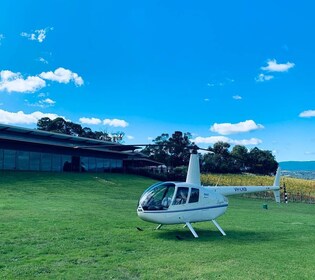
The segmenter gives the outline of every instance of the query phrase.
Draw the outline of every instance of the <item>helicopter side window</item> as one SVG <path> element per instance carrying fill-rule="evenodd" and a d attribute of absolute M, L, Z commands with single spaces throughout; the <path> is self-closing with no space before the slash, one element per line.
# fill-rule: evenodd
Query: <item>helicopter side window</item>
<path fill-rule="evenodd" d="M 189 203 L 194 203 L 199 201 L 199 189 L 195 188 L 193 188 L 192 187 L 190 197 L 189 199 Z"/>
<path fill-rule="evenodd" d="M 189 188 L 185 187 L 178 187 L 175 199 L 173 203 L 173 205 L 176 205 L 185 204 L 187 200 L 188 192 Z"/>

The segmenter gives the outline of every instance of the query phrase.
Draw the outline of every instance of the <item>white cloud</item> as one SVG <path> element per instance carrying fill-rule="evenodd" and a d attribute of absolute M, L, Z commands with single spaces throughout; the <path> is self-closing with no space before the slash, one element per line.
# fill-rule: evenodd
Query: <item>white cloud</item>
<path fill-rule="evenodd" d="M 299 115 L 299 117 L 306 118 L 315 117 L 315 110 L 308 110 L 301 112 Z"/>
<path fill-rule="evenodd" d="M 250 145 L 258 145 L 262 143 L 262 140 L 257 138 L 249 138 L 251 139 L 236 140 L 232 140 L 231 138 L 231 144 L 238 145 L 245 145 L 243 146 Z"/>
<path fill-rule="evenodd" d="M 262 140 L 255 138 L 239 140 L 232 139 L 224 136 L 219 136 L 201 137 L 199 136 L 192 140 L 194 142 L 197 144 L 212 144 L 212 145 L 218 142 L 225 142 L 234 145 L 257 145 L 262 143 Z"/>
<path fill-rule="evenodd" d="M 136 137 L 129 135 L 128 136 L 127 134 L 127 139 L 132 140 Z"/>
<path fill-rule="evenodd" d="M 28 106 L 38 107 L 45 108 L 54 106 L 56 102 L 53 100 L 49 98 L 45 98 L 47 99 L 39 100 L 38 102 L 34 103 L 28 103 L 28 101 L 27 99 L 26 101 L 28 104 Z"/>
<path fill-rule="evenodd" d="M 243 98 L 241 96 L 237 95 L 236 95 L 232 97 L 234 98 L 233 99 L 237 100 L 241 100 Z"/>
<path fill-rule="evenodd" d="M 255 79 L 257 82 L 261 82 L 268 81 L 274 78 L 274 76 L 272 75 L 266 75 L 262 73 L 258 75 Z"/>
<path fill-rule="evenodd" d="M 107 125 L 115 127 L 127 127 L 129 125 L 126 121 L 117 119 L 104 119 L 103 122 L 104 125 Z"/>
<path fill-rule="evenodd" d="M 40 43 L 41 43 L 45 40 L 47 32 L 53 30 L 53 28 L 51 27 L 47 27 L 49 28 L 35 30 L 33 33 L 22 32 L 20 35 L 29 39 L 29 40 L 36 41 Z"/>
<path fill-rule="evenodd" d="M 47 98 L 41 101 L 40 102 L 51 105 L 54 105 L 56 102 L 49 98 Z"/>
<path fill-rule="evenodd" d="M 37 76 L 28 76 L 25 80 L 20 73 L 15 73 L 11 71 L 7 70 L 4 70 L 0 72 L 0 91 L 15 92 L 34 92 L 46 86 L 46 82 L 44 80 Z"/>
<path fill-rule="evenodd" d="M 64 117 L 49 113 L 43 113 L 38 111 L 28 114 L 27 114 L 22 111 L 17 112 L 17 113 L 5 111 L 0 109 L 0 123 L 9 124 L 36 124 L 38 120 L 44 117 L 49 117 L 50 119 L 54 119 L 58 117 L 60 117 L 64 118 Z"/>
<path fill-rule="evenodd" d="M 100 119 L 96 118 L 89 118 L 83 117 L 78 120 L 83 124 L 96 125 L 97 125 L 101 123 L 102 121 Z"/>
<path fill-rule="evenodd" d="M 209 98 L 205 98 L 204 100 L 205 102 L 209 102 L 211 100 Z"/>
<path fill-rule="evenodd" d="M 216 132 L 222 135 L 227 135 L 237 133 L 242 133 L 251 131 L 264 128 L 262 125 L 258 124 L 257 124 L 252 120 L 246 120 L 245 122 L 235 123 L 237 124 L 225 123 L 220 123 L 222 124 L 215 123 L 215 124 L 211 126 L 210 130 L 214 132 Z"/>
<path fill-rule="evenodd" d="M 39 57 L 38 60 L 39 61 L 45 64 L 48 64 L 48 61 L 42 57 Z"/>
<path fill-rule="evenodd" d="M 82 77 L 78 76 L 78 74 L 71 71 L 62 67 L 60 67 L 53 72 L 52 71 L 46 72 L 42 72 L 39 76 L 44 79 L 47 80 L 56 81 L 60 83 L 66 83 L 66 84 L 72 81 L 74 82 L 76 86 L 82 86 L 84 83 Z"/>
<path fill-rule="evenodd" d="M 46 87 L 46 80 L 56 81 L 60 83 L 68 83 L 72 80 L 76 86 L 80 86 L 84 84 L 82 77 L 78 76 L 78 74 L 73 72 L 70 70 L 61 67 L 52 72 L 53 71 L 46 72 L 42 72 L 39 76 L 37 75 L 33 76 L 29 76 L 25 78 L 18 72 L 13 72 L 9 70 L 4 70 L 0 71 L 0 91 L 15 92 L 20 92 L 25 93 L 29 92 L 32 93 L 42 88 Z"/>
<path fill-rule="evenodd" d="M 269 59 L 267 62 L 268 66 L 264 67 L 261 67 L 262 70 L 270 72 L 286 72 L 290 69 L 294 67 L 295 65 L 294 63 L 288 62 L 283 64 L 279 63 L 279 65 L 275 59 L 271 60 Z"/>

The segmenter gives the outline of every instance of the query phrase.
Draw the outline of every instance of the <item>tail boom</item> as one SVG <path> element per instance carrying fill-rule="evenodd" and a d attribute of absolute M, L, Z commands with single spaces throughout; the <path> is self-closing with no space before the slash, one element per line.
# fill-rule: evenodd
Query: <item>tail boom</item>
<path fill-rule="evenodd" d="M 212 187 L 208 187 L 210 188 L 216 192 L 221 194 L 225 196 L 235 195 L 249 193 L 259 192 L 272 191 L 274 192 L 275 200 L 278 203 L 280 203 L 280 168 L 278 168 L 275 178 L 274 183 L 272 186 L 230 186 Z"/>

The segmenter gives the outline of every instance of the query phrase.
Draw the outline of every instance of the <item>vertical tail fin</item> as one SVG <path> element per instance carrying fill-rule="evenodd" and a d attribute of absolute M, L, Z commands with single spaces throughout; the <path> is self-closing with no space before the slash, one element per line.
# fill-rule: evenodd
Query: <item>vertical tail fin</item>
<path fill-rule="evenodd" d="M 188 183 L 195 184 L 200 186 L 201 185 L 200 176 L 200 170 L 199 159 L 199 155 L 196 153 L 191 153 L 190 158 L 189 165 L 187 173 L 186 182 Z"/>
<path fill-rule="evenodd" d="M 280 174 L 281 172 L 280 167 L 278 167 L 274 182 L 273 186 L 276 187 L 277 187 L 279 188 L 273 191 L 274 193 L 275 201 L 278 203 L 280 203 Z"/>

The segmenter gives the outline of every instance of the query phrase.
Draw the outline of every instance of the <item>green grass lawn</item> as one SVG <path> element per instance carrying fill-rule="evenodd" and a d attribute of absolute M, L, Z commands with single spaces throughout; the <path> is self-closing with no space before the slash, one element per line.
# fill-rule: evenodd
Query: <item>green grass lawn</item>
<path fill-rule="evenodd" d="M 128 175 L 114 174 L 88 174 L 0 172 L 0 279 L 314 279 L 315 271 L 315 205 L 301 204 L 277 205 L 273 202 L 268 202 L 268 210 L 262 208 L 265 201 L 231 197 L 228 212 L 217 220 L 227 234 L 224 238 L 211 222 L 197 223 L 194 227 L 201 238 L 195 239 L 188 230 L 179 225 L 167 226 L 158 231 L 154 230 L 155 225 L 139 220 L 136 214 L 137 201 L 144 189 L 155 181 L 146 178 Z M 135 227 L 140 227 L 144 231 L 138 231 Z M 180 236 L 183 240 L 178 240 L 175 236 Z"/>

